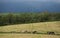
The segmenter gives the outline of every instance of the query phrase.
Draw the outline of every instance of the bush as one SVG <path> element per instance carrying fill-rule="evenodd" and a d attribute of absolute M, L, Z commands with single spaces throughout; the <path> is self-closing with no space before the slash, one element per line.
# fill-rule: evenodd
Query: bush
<path fill-rule="evenodd" d="M 2 26 L 12 24 L 16 24 L 29 23 L 40 22 L 53 21 L 60 21 L 60 13 L 51 13 L 46 12 L 42 13 L 26 13 L 14 14 L 10 14 L 12 13 L 4 15 L 0 15 L 0 26 Z"/>

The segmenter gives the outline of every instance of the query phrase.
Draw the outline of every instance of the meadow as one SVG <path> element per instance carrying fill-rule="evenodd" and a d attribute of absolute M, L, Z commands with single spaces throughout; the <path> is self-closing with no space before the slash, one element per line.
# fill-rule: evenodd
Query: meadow
<path fill-rule="evenodd" d="M 0 34 L 0 38 L 60 38 L 60 36 L 58 35 L 46 35 L 42 34 L 44 35 L 40 34 Z"/>
<path fill-rule="evenodd" d="M 0 26 L 0 32 L 23 32 L 27 31 L 31 32 L 36 31 L 40 33 L 55 32 L 55 34 L 60 34 L 60 21 L 55 21 L 53 22 L 44 22 L 36 23 L 24 24 L 20 24 L 10 25 L 4 26 Z M 26 33 L 28 34 L 20 33 L 0 33 L 0 38 L 60 38 L 60 35 L 55 35 L 43 34 L 30 34 Z"/>
<path fill-rule="evenodd" d="M 60 21 L 56 21 L 54 22 L 46 22 L 36 23 L 24 24 L 19 24 L 13 25 L 1 26 L 0 28 L 0 32 L 10 32 L 15 31 L 15 32 L 28 31 L 35 31 L 42 32 L 53 31 L 59 33 L 60 33 L 59 29 L 60 31 Z"/>

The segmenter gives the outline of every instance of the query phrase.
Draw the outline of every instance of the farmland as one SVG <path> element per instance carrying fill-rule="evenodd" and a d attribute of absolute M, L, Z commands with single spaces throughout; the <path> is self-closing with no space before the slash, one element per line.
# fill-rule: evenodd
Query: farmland
<path fill-rule="evenodd" d="M 60 28 L 60 21 L 57 21 L 53 22 L 47 22 L 35 23 L 26 24 L 22 24 L 10 25 L 0 27 L 0 32 L 9 32 L 14 31 L 18 32 L 23 31 L 37 31 L 42 32 L 53 31 L 59 33 L 60 31 L 59 32 Z"/>
<path fill-rule="evenodd" d="M 36 34 L 0 34 L 0 38 L 60 38 L 60 36 L 58 35 L 48 35 Z"/>
<path fill-rule="evenodd" d="M 43 34 L 27 34 L 29 33 L 26 34 L 22 33 L 24 34 L 16 33 L 8 33 L 11 32 L 22 32 L 27 31 L 31 32 L 36 31 L 40 33 L 46 33 L 50 31 L 51 32 L 55 32 L 55 34 L 60 34 L 60 21 L 55 21 L 53 22 L 44 22 L 36 23 L 24 24 L 19 24 L 13 25 L 1 26 L 0 28 L 0 32 L 9 32 L 7 33 L 0 33 L 0 38 L 60 38 L 60 35 L 55 35 Z"/>

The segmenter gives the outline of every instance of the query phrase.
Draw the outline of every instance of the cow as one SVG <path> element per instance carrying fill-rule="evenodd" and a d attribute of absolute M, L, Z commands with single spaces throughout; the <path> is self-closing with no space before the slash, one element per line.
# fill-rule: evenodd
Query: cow
<path fill-rule="evenodd" d="M 47 32 L 47 34 L 51 35 L 49 34 L 54 35 L 55 35 L 55 32 Z"/>
<path fill-rule="evenodd" d="M 35 34 L 38 32 L 36 31 L 31 32 L 34 34 Z"/>

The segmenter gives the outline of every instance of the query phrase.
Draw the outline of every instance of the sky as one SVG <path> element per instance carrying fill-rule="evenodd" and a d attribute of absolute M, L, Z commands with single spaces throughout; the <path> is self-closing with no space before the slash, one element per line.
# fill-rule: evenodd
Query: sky
<path fill-rule="evenodd" d="M 40 9 L 49 9 L 49 10 L 52 9 L 52 10 L 57 10 L 58 9 L 60 11 L 60 0 L 0 0 L 0 9 L 2 9 L 3 11 L 7 10 L 7 11 L 10 11 L 11 10 L 11 11 L 13 10 L 14 11 L 14 10 L 19 10 L 19 11 L 23 9 L 24 11 L 26 8 L 34 8 L 33 10 L 35 10 L 36 9 L 37 10 L 38 9 L 39 11 Z M 3 9 L 3 8 L 5 8 Z M 13 9 L 11 10 L 11 9 Z M 34 1 L 34 2 L 33 2 Z M 17 2 L 17 3 L 16 3 Z M 11 3 L 11 4 L 10 3 Z M 10 8 L 9 8 L 10 7 Z M 36 8 L 37 8 L 37 9 Z M 1 10 L 0 11 L 1 11 Z"/>
<path fill-rule="evenodd" d="M 16 2 L 27 1 L 39 1 L 42 2 L 40 1 L 45 2 L 49 2 L 47 1 L 54 2 L 60 2 L 60 0 L 0 0 L 0 2 Z"/>

